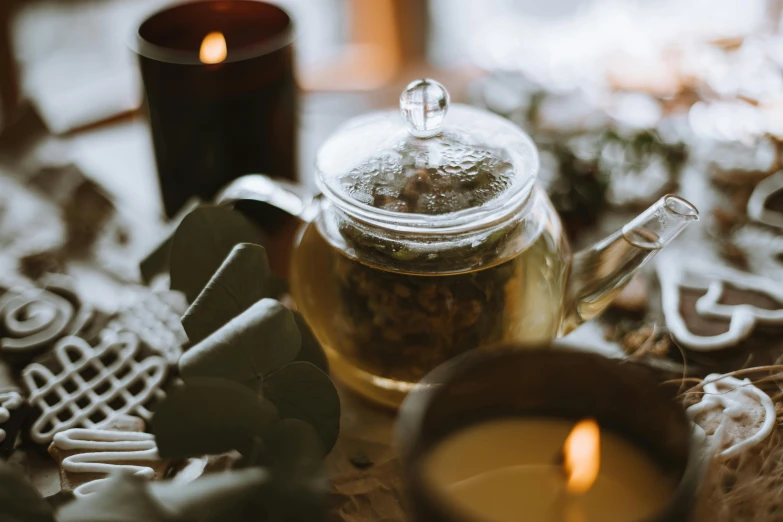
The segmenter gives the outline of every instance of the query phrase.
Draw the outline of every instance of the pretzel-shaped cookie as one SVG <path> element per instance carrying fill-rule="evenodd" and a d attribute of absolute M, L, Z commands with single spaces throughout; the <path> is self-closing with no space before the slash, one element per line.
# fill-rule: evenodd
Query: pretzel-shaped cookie
<path fill-rule="evenodd" d="M 61 369 L 56 373 L 40 363 L 32 363 L 23 372 L 23 380 L 29 392 L 28 402 L 42 412 L 33 424 L 30 433 L 33 441 L 43 444 L 50 442 L 55 434 L 66 429 L 77 427 L 92 428 L 118 414 L 135 414 L 148 421 L 152 415 L 145 405 L 164 396 L 161 387 L 167 374 L 168 362 L 161 356 L 149 356 L 139 361 L 139 339 L 133 334 L 128 332 L 118 333 L 105 329 L 98 347 L 91 347 L 84 339 L 74 336 L 64 338 L 58 342 L 52 353 Z"/>

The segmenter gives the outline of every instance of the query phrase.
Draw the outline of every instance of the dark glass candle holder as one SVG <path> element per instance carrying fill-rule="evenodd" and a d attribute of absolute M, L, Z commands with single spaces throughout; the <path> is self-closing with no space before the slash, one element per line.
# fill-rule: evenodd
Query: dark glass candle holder
<path fill-rule="evenodd" d="M 410 394 L 401 407 L 396 428 L 396 437 L 407 487 L 410 512 L 414 521 L 441 522 L 477 522 L 464 512 L 447 502 L 425 478 L 424 463 L 432 450 L 449 436 L 462 429 L 497 419 L 544 417 L 573 420 L 592 418 L 604 429 L 620 436 L 648 455 L 675 483 L 672 494 L 661 510 L 643 522 L 688 521 L 691 515 L 706 466 L 702 440 L 694 432 L 684 410 L 671 393 L 662 388 L 650 369 L 640 364 L 609 359 L 596 354 L 559 349 L 543 349 L 469 353 L 436 369 Z"/>
<path fill-rule="evenodd" d="M 291 18 L 284 10 L 270 4 L 249 0 L 209 0 L 174 6 L 154 14 L 141 24 L 132 46 L 138 55 L 144 84 L 161 190 L 166 214 L 171 218 L 192 195 L 208 200 L 222 187 L 239 176 L 251 173 L 263 173 L 273 177 L 296 179 L 296 129 L 298 93 L 293 70 L 293 30 Z M 225 56 L 218 47 L 206 60 L 216 63 L 203 63 L 200 51 L 208 34 L 221 33 L 225 46 Z"/>

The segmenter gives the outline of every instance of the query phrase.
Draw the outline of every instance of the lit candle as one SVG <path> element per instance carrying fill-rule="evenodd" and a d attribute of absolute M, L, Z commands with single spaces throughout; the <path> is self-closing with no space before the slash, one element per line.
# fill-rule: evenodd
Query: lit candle
<path fill-rule="evenodd" d="M 497 420 L 478 424 L 459 431 L 436 446 L 426 458 L 423 469 L 425 478 L 445 502 L 465 512 L 468 517 L 495 522 L 517 522 L 521 520 L 563 522 L 625 522 L 641 520 L 659 511 L 668 502 L 674 488 L 671 480 L 648 456 L 621 437 L 605 430 L 599 438 L 598 424 L 593 421 L 584 421 L 575 427 L 572 421 L 544 418 L 521 418 Z"/>
<path fill-rule="evenodd" d="M 199 52 L 199 60 L 205 64 L 217 64 L 225 61 L 227 54 L 227 44 L 224 36 L 221 32 L 217 31 L 215 32 L 211 32 L 205 36 L 201 44 Z"/>
<path fill-rule="evenodd" d="M 508 521 L 565 522 L 670 522 L 689 519 L 706 462 L 702 439 L 695 432 L 683 408 L 670 391 L 662 389 L 652 370 L 642 365 L 610 359 L 591 353 L 558 349 L 547 350 L 508 346 L 489 351 L 474 351 L 431 372 L 402 404 L 396 427 L 397 444 L 408 493 L 411 519 L 415 522 L 504 522 Z"/>
<path fill-rule="evenodd" d="M 277 6 L 252 0 L 207 0 L 175 5 L 153 14 L 141 24 L 132 46 L 138 54 L 145 89 L 162 197 L 166 214 L 172 217 L 193 195 L 208 201 L 230 181 L 245 174 L 262 173 L 275 177 L 296 179 L 296 128 L 298 91 L 293 72 L 293 26 L 289 15 Z"/>

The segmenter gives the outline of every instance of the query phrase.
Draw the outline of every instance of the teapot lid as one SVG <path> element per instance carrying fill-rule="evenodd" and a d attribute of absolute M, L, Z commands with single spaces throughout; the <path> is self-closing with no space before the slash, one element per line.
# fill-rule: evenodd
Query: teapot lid
<path fill-rule="evenodd" d="M 439 83 L 428 78 L 411 82 L 400 95 L 400 111 L 382 111 L 355 118 L 342 126 L 319 150 L 316 162 L 321 190 L 332 200 L 368 215 L 402 219 L 408 225 L 430 228 L 442 221 L 451 226 L 476 222 L 478 215 L 489 217 L 504 209 L 516 208 L 527 197 L 538 170 L 538 154 L 532 140 L 514 124 L 487 111 L 459 104 L 449 105 L 449 92 Z"/>

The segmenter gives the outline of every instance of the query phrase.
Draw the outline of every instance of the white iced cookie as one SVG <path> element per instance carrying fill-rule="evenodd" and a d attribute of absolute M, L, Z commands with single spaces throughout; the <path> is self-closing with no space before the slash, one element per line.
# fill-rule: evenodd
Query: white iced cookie
<path fill-rule="evenodd" d="M 0 393 L 0 425 L 3 425 L 11 419 L 11 412 L 21 407 L 24 401 L 21 395 L 16 391 L 5 391 Z M 0 430 L 0 443 L 5 441 L 7 434 L 1 427 Z"/>
<path fill-rule="evenodd" d="M 758 183 L 754 189 L 748 201 L 747 208 L 747 214 L 753 220 L 774 227 L 783 228 L 783 212 L 775 209 L 767 208 L 767 201 L 776 194 L 783 191 L 783 171 L 779 171 Z"/>
<path fill-rule="evenodd" d="M 740 250 L 749 270 L 753 272 L 779 281 L 783 280 L 783 235 L 758 226 L 746 225 L 734 230 L 730 241 Z"/>
<path fill-rule="evenodd" d="M 137 335 L 144 344 L 167 359 L 171 365 L 176 365 L 183 352 L 183 346 L 188 340 L 180 319 L 187 309 L 188 305 L 184 294 L 178 291 L 160 290 L 151 290 L 140 286 L 129 293 L 127 302 L 121 308 L 108 324 L 106 328 L 120 332 L 128 331 Z"/>
<path fill-rule="evenodd" d="M 690 260 L 669 256 L 658 260 L 657 271 L 661 286 L 663 311 L 668 329 L 678 343 L 695 351 L 713 351 L 735 346 L 750 336 L 758 324 L 783 327 L 783 282 L 731 270 L 694 265 Z M 686 305 L 695 295 L 699 295 L 690 311 Z"/>
<path fill-rule="evenodd" d="M 703 430 L 711 446 L 720 457 L 733 457 L 763 441 L 772 433 L 776 423 L 776 410 L 770 397 L 747 379 L 743 380 L 719 374 L 711 374 L 706 377 L 701 400 L 687 409 L 687 413 L 698 429 Z"/>
<path fill-rule="evenodd" d="M 34 421 L 30 430 L 31 439 L 38 444 L 49 443 L 56 433 L 72 428 L 94 428 L 118 415 L 136 415 L 146 420 L 151 419 L 152 413 L 147 406 L 165 396 L 162 389 L 168 370 L 168 362 L 161 356 L 143 357 L 140 352 L 139 339 L 130 332 L 117 333 L 110 330 L 104 330 L 100 344 L 95 347 L 90 346 L 83 338 L 72 336 L 61 339 L 54 348 L 50 365 L 39 362 L 31 364 L 24 369 L 22 376 L 29 393 L 28 402 L 40 411 L 39 417 Z"/>
<path fill-rule="evenodd" d="M 60 463 L 61 488 L 65 491 L 72 491 L 77 498 L 91 494 L 100 488 L 110 475 L 123 471 L 129 472 L 150 480 L 162 477 L 168 464 L 160 459 L 153 434 L 138 432 L 120 431 L 105 429 L 92 429 L 72 428 L 56 434 L 48 452 Z"/>

